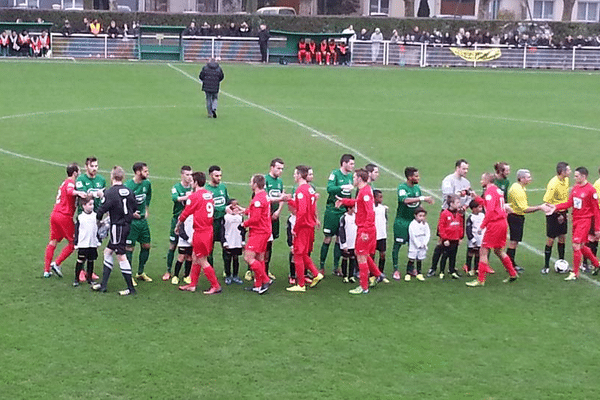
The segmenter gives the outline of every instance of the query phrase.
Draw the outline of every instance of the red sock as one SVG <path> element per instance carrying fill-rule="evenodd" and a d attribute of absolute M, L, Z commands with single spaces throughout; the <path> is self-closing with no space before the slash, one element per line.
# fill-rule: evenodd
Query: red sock
<path fill-rule="evenodd" d="M 574 248 L 573 253 L 573 261 L 574 259 L 573 266 L 573 271 L 577 277 L 578 275 L 579 277 L 579 272 L 582 256 L 582 249 L 576 250 Z M 584 247 L 583 245 L 580 247 Z"/>
<path fill-rule="evenodd" d="M 195 287 L 197 286 L 201 270 L 201 268 L 200 264 L 194 263 L 191 270 L 190 274 L 191 280 L 191 286 Z"/>
<path fill-rule="evenodd" d="M 305 268 L 309 270 L 312 273 L 313 277 L 316 277 L 319 273 L 312 260 L 308 254 L 304 255 L 304 264 Z"/>
<path fill-rule="evenodd" d="M 588 258 L 597 269 L 599 265 L 599 263 L 597 257 L 594 255 L 590 248 L 586 246 L 582 246 L 581 249 L 581 251 L 584 257 Z"/>
<path fill-rule="evenodd" d="M 505 254 L 504 258 L 501 259 L 501 261 L 505 268 L 508 272 L 511 278 L 517 275 L 517 273 L 509 256 Z"/>
<path fill-rule="evenodd" d="M 372 258 L 369 256 L 367 256 L 367 262 L 370 274 L 371 274 L 374 276 L 379 277 L 381 274 L 381 272 L 374 262 Z"/>
<path fill-rule="evenodd" d="M 54 245 L 48 244 L 45 253 L 45 257 L 44 272 L 50 272 L 51 267 L 50 267 L 56 246 L 57 245 Z"/>
<path fill-rule="evenodd" d="M 478 265 L 478 281 L 483 282 L 485 282 L 486 278 L 486 273 L 488 272 L 489 268 L 487 264 L 481 261 L 480 261 Z"/>
<path fill-rule="evenodd" d="M 361 263 L 359 264 L 359 268 L 360 286 L 361 286 L 363 290 L 368 290 L 369 280 L 368 282 L 369 274 L 369 270 L 368 263 L 364 262 L 366 263 Z"/>
<path fill-rule="evenodd" d="M 56 261 L 56 265 L 60 265 L 73 253 L 74 249 L 74 245 L 73 242 L 69 242 L 66 247 L 62 250 L 59 256 Z"/>
<path fill-rule="evenodd" d="M 208 267 L 204 267 L 203 270 L 208 280 L 211 284 L 211 288 L 216 288 L 214 289 L 220 288 L 220 285 L 216 276 L 214 269 L 210 264 Z"/>
<path fill-rule="evenodd" d="M 250 269 L 254 272 L 254 287 L 261 287 L 262 283 L 263 283 L 264 279 L 263 275 L 266 275 L 264 271 L 264 266 L 260 261 L 256 260 L 250 265 Z"/>
<path fill-rule="evenodd" d="M 305 279 L 304 274 L 305 276 L 304 256 L 302 255 L 296 255 L 295 253 L 294 257 L 294 261 L 296 273 L 296 282 L 298 286 L 304 287 L 305 283 Z"/>

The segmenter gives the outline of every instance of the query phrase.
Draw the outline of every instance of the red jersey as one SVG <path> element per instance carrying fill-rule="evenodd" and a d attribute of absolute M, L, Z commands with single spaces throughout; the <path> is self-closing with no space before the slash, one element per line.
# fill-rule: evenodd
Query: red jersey
<path fill-rule="evenodd" d="M 308 45 L 309 52 L 314 54 L 315 53 L 317 48 L 316 43 L 312 42 Z"/>
<path fill-rule="evenodd" d="M 490 223 L 502 220 L 507 218 L 507 214 L 504 208 L 504 194 L 495 184 L 489 184 L 486 189 L 483 198 L 476 198 L 484 207 L 486 213 L 481 225 L 481 229 L 483 229 Z"/>
<path fill-rule="evenodd" d="M 9 45 L 10 39 L 10 37 L 8 36 L 0 35 L 0 45 L 4 47 Z"/>
<path fill-rule="evenodd" d="M 189 215 L 193 215 L 193 226 L 194 232 L 204 233 L 209 231 L 212 232 L 213 228 L 214 202 L 212 193 L 204 188 L 200 188 L 190 195 L 188 199 L 187 204 L 177 220 L 182 223 L 186 220 Z"/>
<path fill-rule="evenodd" d="M 347 207 L 353 207 L 356 205 L 357 210 L 355 220 L 358 229 L 367 230 L 375 229 L 375 222 L 374 199 L 372 189 L 370 185 L 366 185 L 361 189 L 359 190 L 356 199 L 342 199 L 342 204 Z"/>
<path fill-rule="evenodd" d="M 49 49 L 50 45 L 50 37 L 51 36 L 47 35 L 46 36 L 40 35 L 38 39 L 39 41 L 40 46 L 43 48 Z"/>
<path fill-rule="evenodd" d="M 317 198 L 315 190 L 307 183 L 298 186 L 294 195 L 294 199 L 289 202 L 289 205 L 293 207 L 296 211 L 296 221 L 294 227 L 295 231 L 298 228 L 314 228 L 316 225 L 316 206 Z"/>
<path fill-rule="evenodd" d="M 443 240 L 460 240 L 464 237 L 463 224 L 463 216 L 458 210 L 452 211 L 445 209 L 441 214 L 439 218 L 439 222 L 438 226 L 440 238 Z"/>
<path fill-rule="evenodd" d="M 299 42 L 298 45 L 299 50 L 306 50 L 306 49 L 307 46 L 305 42 Z"/>
<path fill-rule="evenodd" d="M 75 212 L 76 208 L 76 196 L 73 192 L 75 191 L 75 178 L 67 178 L 59 187 L 55 205 L 53 209 L 53 213 L 58 213 L 66 215 L 72 218 Z"/>
<path fill-rule="evenodd" d="M 594 222 L 594 231 L 600 231 L 600 212 L 597 192 L 589 182 L 584 185 L 575 185 L 572 190 L 568 201 L 560 204 L 556 205 L 556 211 L 573 208 L 572 217 L 574 222 L 580 219 L 589 219 L 593 218 Z"/>
<path fill-rule="evenodd" d="M 328 45 L 325 43 L 321 43 L 320 46 L 320 52 L 322 53 L 326 53 L 328 48 Z"/>
<path fill-rule="evenodd" d="M 249 206 L 246 210 L 246 214 L 250 216 L 243 224 L 244 227 L 250 228 L 250 233 L 263 234 L 271 234 L 272 232 L 270 205 L 269 201 L 267 199 L 266 191 L 262 190 L 256 193 Z"/>

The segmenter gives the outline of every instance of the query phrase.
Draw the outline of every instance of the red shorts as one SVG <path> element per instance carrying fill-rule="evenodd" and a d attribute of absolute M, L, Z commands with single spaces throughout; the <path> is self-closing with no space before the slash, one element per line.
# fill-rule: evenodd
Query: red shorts
<path fill-rule="evenodd" d="M 368 256 L 376 252 L 376 246 L 377 242 L 376 237 L 376 229 L 371 229 L 363 230 L 359 228 L 357 232 L 355 244 L 355 254 Z"/>
<path fill-rule="evenodd" d="M 591 231 L 592 227 L 592 219 L 588 218 L 581 219 L 573 220 L 572 243 L 576 243 L 583 244 L 588 241 L 588 235 Z"/>
<path fill-rule="evenodd" d="M 213 232 L 207 233 L 203 232 L 203 233 L 194 232 L 192 239 L 192 245 L 194 253 L 198 257 L 207 257 L 211 254 L 213 247 Z"/>
<path fill-rule="evenodd" d="M 74 240 L 75 228 L 74 222 L 72 217 L 59 213 L 52 213 L 50 217 L 50 240 L 55 240 L 59 242 L 63 239 L 65 239 L 71 242 Z"/>
<path fill-rule="evenodd" d="M 271 235 L 269 234 L 254 234 L 250 233 L 247 240 L 246 245 L 246 250 L 253 252 L 258 254 L 265 253 L 267 248 L 267 244 Z"/>
<path fill-rule="evenodd" d="M 507 226 L 508 228 L 507 219 L 501 220 L 489 223 L 486 227 L 481 247 L 492 249 L 504 248 L 506 244 Z"/>
<path fill-rule="evenodd" d="M 314 228 L 297 228 L 295 234 L 293 241 L 293 251 L 294 255 L 306 255 L 310 254 L 313 250 L 314 238 L 315 235 Z"/>

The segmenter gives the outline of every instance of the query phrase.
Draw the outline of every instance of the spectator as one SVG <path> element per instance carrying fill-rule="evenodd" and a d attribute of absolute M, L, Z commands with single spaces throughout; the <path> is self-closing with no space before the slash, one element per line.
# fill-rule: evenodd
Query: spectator
<path fill-rule="evenodd" d="M 491 39 L 491 44 L 494 45 L 499 45 L 501 44 L 501 40 L 500 36 L 496 34 L 497 35 L 493 35 Z"/>
<path fill-rule="evenodd" d="M 358 37 L 358 40 L 364 41 L 368 41 L 370 38 L 368 34 L 366 29 L 364 28 L 362 28 L 360 33 Z"/>
<path fill-rule="evenodd" d="M 220 24 L 218 24 L 218 23 L 214 25 L 213 31 L 213 35 L 217 37 L 217 39 L 215 42 L 215 59 L 218 61 L 222 60 L 221 59 L 221 51 L 223 43 L 221 39 L 223 35 L 223 30 Z"/>
<path fill-rule="evenodd" d="M 339 64 L 342 65 L 349 65 L 350 63 L 350 50 L 347 45 L 344 41 L 341 41 L 338 47 L 338 56 Z"/>
<path fill-rule="evenodd" d="M 258 41 L 260 49 L 261 55 L 261 62 L 266 63 L 268 62 L 268 43 L 270 36 L 268 29 L 267 31 L 267 27 L 264 23 L 260 25 L 260 30 L 258 34 Z"/>
<path fill-rule="evenodd" d="M 18 40 L 18 44 L 20 48 L 20 55 L 23 56 L 28 56 L 30 55 L 30 51 L 31 39 L 29 35 L 27 30 L 23 30 L 21 34 L 19 35 Z"/>
<path fill-rule="evenodd" d="M 190 23 L 190 25 L 184 30 L 183 35 L 186 36 L 197 36 L 199 33 L 199 31 L 197 27 L 196 26 L 196 22 L 192 20 Z"/>
<path fill-rule="evenodd" d="M 40 43 L 37 36 L 32 36 L 30 42 L 30 56 L 34 57 L 38 57 L 42 54 L 41 53 Z"/>
<path fill-rule="evenodd" d="M 205 21 L 201 27 L 200 28 L 200 36 L 211 36 L 211 28 L 209 24 Z"/>
<path fill-rule="evenodd" d="M 226 35 L 229 37 L 235 37 L 239 36 L 239 31 L 234 22 L 230 22 L 229 26 L 227 30 Z"/>
<path fill-rule="evenodd" d="M 18 41 L 19 41 L 19 37 L 16 31 L 12 30 L 9 38 L 10 40 L 10 46 L 9 55 L 12 56 L 16 56 L 19 54 L 20 48 Z"/>
<path fill-rule="evenodd" d="M 492 36 L 490 32 L 488 31 L 486 31 L 482 38 L 482 43 L 488 45 L 492 43 Z"/>
<path fill-rule="evenodd" d="M 40 17 L 38 17 L 36 21 L 38 22 L 36 23 L 44 23 L 44 20 Z"/>
<path fill-rule="evenodd" d="M 466 31 L 463 38 L 462 42 L 464 46 L 470 47 L 474 45 L 475 43 L 475 42 L 469 31 Z"/>
<path fill-rule="evenodd" d="M 243 37 L 247 37 L 250 36 L 250 32 L 251 32 L 250 28 L 246 22 L 245 21 L 241 23 L 239 29 L 239 36 Z"/>
<path fill-rule="evenodd" d="M 119 30 L 117 26 L 116 27 L 116 22 L 113 20 L 111 20 L 109 27 L 107 30 L 107 33 L 110 38 L 115 39 L 119 36 Z"/>
<path fill-rule="evenodd" d="M 9 33 L 5 29 L 0 35 L 0 56 L 5 57 L 9 55 L 10 43 L 10 37 Z"/>
<path fill-rule="evenodd" d="M 99 21 L 96 19 L 94 19 L 92 23 L 89 26 L 90 31 L 94 36 L 98 36 L 102 31 L 101 25 Z"/>
<path fill-rule="evenodd" d="M 81 33 L 90 33 L 91 31 L 89 19 L 86 17 L 83 18 L 83 23 L 84 27 Z"/>
<path fill-rule="evenodd" d="M 140 22 L 138 21 L 134 21 L 133 20 L 132 25 L 131 33 L 134 38 L 138 37 L 140 33 Z"/>
<path fill-rule="evenodd" d="M 50 49 L 50 35 L 49 35 L 47 30 L 44 29 L 38 39 L 40 48 L 41 56 L 45 57 Z"/>
<path fill-rule="evenodd" d="M 447 45 L 451 45 L 453 44 L 453 40 L 452 35 L 448 32 L 447 31 L 444 35 L 442 42 L 443 44 Z"/>
<path fill-rule="evenodd" d="M 352 35 L 345 39 L 346 44 L 349 41 L 353 41 L 357 39 L 356 33 L 353 28 L 353 25 L 349 25 L 347 29 L 346 27 L 342 32 L 343 34 L 347 34 Z"/>
<path fill-rule="evenodd" d="M 66 37 L 71 36 L 73 32 L 71 25 L 68 19 L 65 19 L 64 24 L 61 30 L 62 35 Z"/>
<path fill-rule="evenodd" d="M 396 29 L 394 29 L 390 38 L 390 42 L 396 44 L 400 42 L 400 37 Z"/>
<path fill-rule="evenodd" d="M 371 57 L 373 63 L 376 63 L 379 56 L 381 44 L 383 40 L 383 36 L 379 28 L 375 28 L 375 30 L 371 36 Z"/>
<path fill-rule="evenodd" d="M 421 34 L 418 26 L 415 26 L 413 29 L 412 33 L 410 38 L 412 42 L 421 42 L 422 40 L 422 36 Z"/>

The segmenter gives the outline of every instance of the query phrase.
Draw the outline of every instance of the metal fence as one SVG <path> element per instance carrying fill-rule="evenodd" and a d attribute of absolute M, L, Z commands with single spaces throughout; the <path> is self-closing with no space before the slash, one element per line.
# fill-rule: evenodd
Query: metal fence
<path fill-rule="evenodd" d="M 457 47 L 416 43 L 394 43 L 387 41 L 376 43 L 368 41 L 354 41 L 350 43 L 351 60 L 353 65 L 383 65 L 421 67 L 476 67 L 499 68 L 533 68 L 578 70 L 587 69 L 600 69 L 600 48 L 586 48 L 558 49 L 528 46 L 524 47 L 492 46 Z M 76 35 L 65 37 L 57 33 L 52 33 L 52 57 L 111 59 L 138 59 L 137 39 L 131 37 L 112 39 L 105 35 L 94 36 L 86 35 Z M 184 61 L 206 61 L 210 56 L 223 61 L 260 62 L 260 55 L 257 38 L 203 37 L 185 37 L 184 42 Z M 175 41 L 177 37 L 148 35 L 146 43 L 167 44 Z M 281 47 L 285 39 L 273 38 L 270 44 L 274 47 Z"/>

